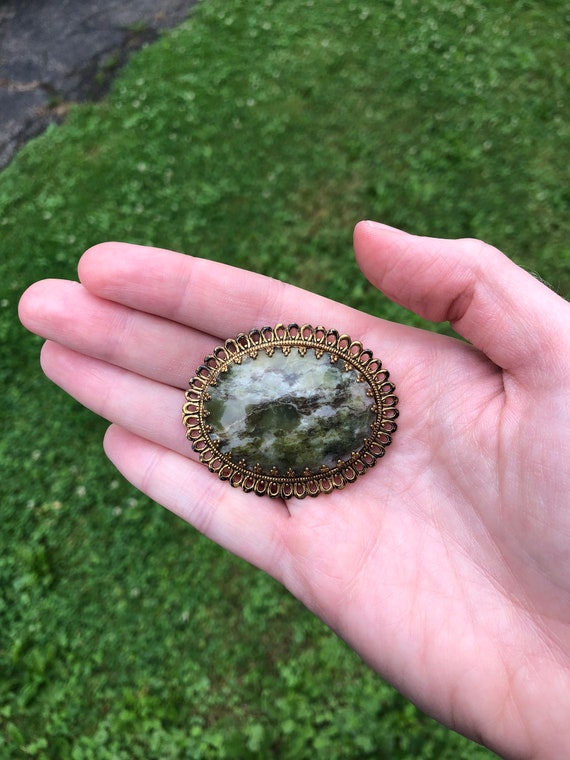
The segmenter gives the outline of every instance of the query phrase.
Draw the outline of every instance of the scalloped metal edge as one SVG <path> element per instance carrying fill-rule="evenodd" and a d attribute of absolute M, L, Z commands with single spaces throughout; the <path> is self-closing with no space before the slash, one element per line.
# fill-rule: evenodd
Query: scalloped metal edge
<path fill-rule="evenodd" d="M 213 349 L 212 354 L 206 356 L 189 383 L 183 407 L 183 423 L 186 428 L 186 436 L 201 461 L 222 480 L 257 495 L 283 499 L 313 497 L 343 488 L 373 467 L 378 459 L 383 457 L 397 427 L 398 403 L 394 385 L 389 379 L 389 373 L 369 349 L 364 349 L 363 344 L 336 330 L 317 326 L 279 323 L 273 327 L 266 327 L 239 334 Z M 220 373 L 226 371 L 231 364 L 240 364 L 245 356 L 255 359 L 261 350 L 271 357 L 277 349 L 288 355 L 294 348 L 303 356 L 312 349 L 318 359 L 328 352 L 331 363 L 342 361 L 347 371 L 354 370 L 357 374 L 355 380 L 368 382 L 368 393 L 373 399 L 371 409 L 375 416 L 370 435 L 362 441 L 362 446 L 346 460 L 339 460 L 335 467 L 323 466 L 317 471 L 279 473 L 275 468 L 264 473 L 258 465 L 248 468 L 243 460 L 235 461 L 231 454 L 220 451 L 216 443 L 210 436 L 212 429 L 208 424 L 205 405 L 210 398 L 208 388 L 216 383 Z"/>

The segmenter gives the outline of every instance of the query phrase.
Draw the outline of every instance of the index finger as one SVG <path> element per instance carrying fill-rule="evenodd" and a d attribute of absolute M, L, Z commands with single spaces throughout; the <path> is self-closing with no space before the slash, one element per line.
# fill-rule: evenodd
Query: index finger
<path fill-rule="evenodd" d="M 233 337 L 237 333 L 281 322 L 320 325 L 354 333 L 354 337 L 363 340 L 370 329 L 370 317 L 354 309 L 272 278 L 226 265 L 167 250 L 122 243 L 103 243 L 88 250 L 79 262 L 79 274 L 82 284 L 94 294 L 141 311 L 149 312 L 192 327 L 204 333 L 223 338 Z M 403 327 L 393 325 L 398 334 Z"/>

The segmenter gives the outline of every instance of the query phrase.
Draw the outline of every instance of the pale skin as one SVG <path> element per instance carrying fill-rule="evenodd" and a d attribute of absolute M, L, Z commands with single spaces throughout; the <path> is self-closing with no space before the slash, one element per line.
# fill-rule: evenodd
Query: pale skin
<path fill-rule="evenodd" d="M 106 453 L 128 481 L 220 544 L 275 577 L 354 648 L 370 666 L 436 719 L 508 758 L 559 759 L 570 756 L 570 304 L 496 250 L 474 239 L 453 241 L 419 237 L 372 222 L 362 222 L 355 228 L 355 256 L 365 276 L 388 297 L 432 321 L 448 321 L 467 342 L 385 321 L 270 278 L 172 252 L 112 242 L 91 248 L 79 261 L 79 283 L 53 280 L 36 283 L 22 297 L 19 316 L 28 329 L 46 338 L 40 361 L 47 376 L 80 402 L 112 422 L 104 441 Z M 228 336 L 278 322 L 323 325 L 348 333 L 385 362 L 400 398 L 399 428 L 383 460 L 344 490 L 313 499 L 281 501 L 244 493 L 221 481 L 196 460 L 181 424 L 183 390 L 206 354 Z"/>

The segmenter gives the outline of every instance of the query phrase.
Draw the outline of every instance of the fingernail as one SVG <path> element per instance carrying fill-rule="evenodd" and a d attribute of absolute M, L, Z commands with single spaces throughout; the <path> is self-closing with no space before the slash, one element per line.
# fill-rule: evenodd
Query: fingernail
<path fill-rule="evenodd" d="M 408 234 L 404 232 L 406 231 L 400 229 L 383 223 L 370 220 L 365 220 L 365 224 L 372 226 L 377 229 L 381 229 L 383 231 L 398 233 L 403 234 Z"/>

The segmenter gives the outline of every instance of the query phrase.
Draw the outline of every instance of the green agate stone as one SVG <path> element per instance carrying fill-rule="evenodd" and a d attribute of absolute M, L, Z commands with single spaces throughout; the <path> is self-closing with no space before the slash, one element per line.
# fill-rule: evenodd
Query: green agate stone
<path fill-rule="evenodd" d="M 312 350 L 303 355 L 294 349 L 287 354 L 278 349 L 271 357 L 261 350 L 255 359 L 245 355 L 240 363 L 230 364 L 227 370 L 220 372 L 215 383 L 208 388 L 208 399 L 205 404 L 211 439 L 220 452 L 231 456 L 234 462 L 244 461 L 249 470 L 259 465 L 266 474 L 277 469 L 282 476 L 291 470 L 301 475 L 307 468 L 316 473 L 324 466 L 335 467 L 339 460 L 347 460 L 364 445 L 364 441 L 370 436 L 375 417 L 369 384 L 358 380 L 359 373 L 351 369 L 346 371 L 344 362 L 331 363 L 328 352 L 318 358 Z"/>

